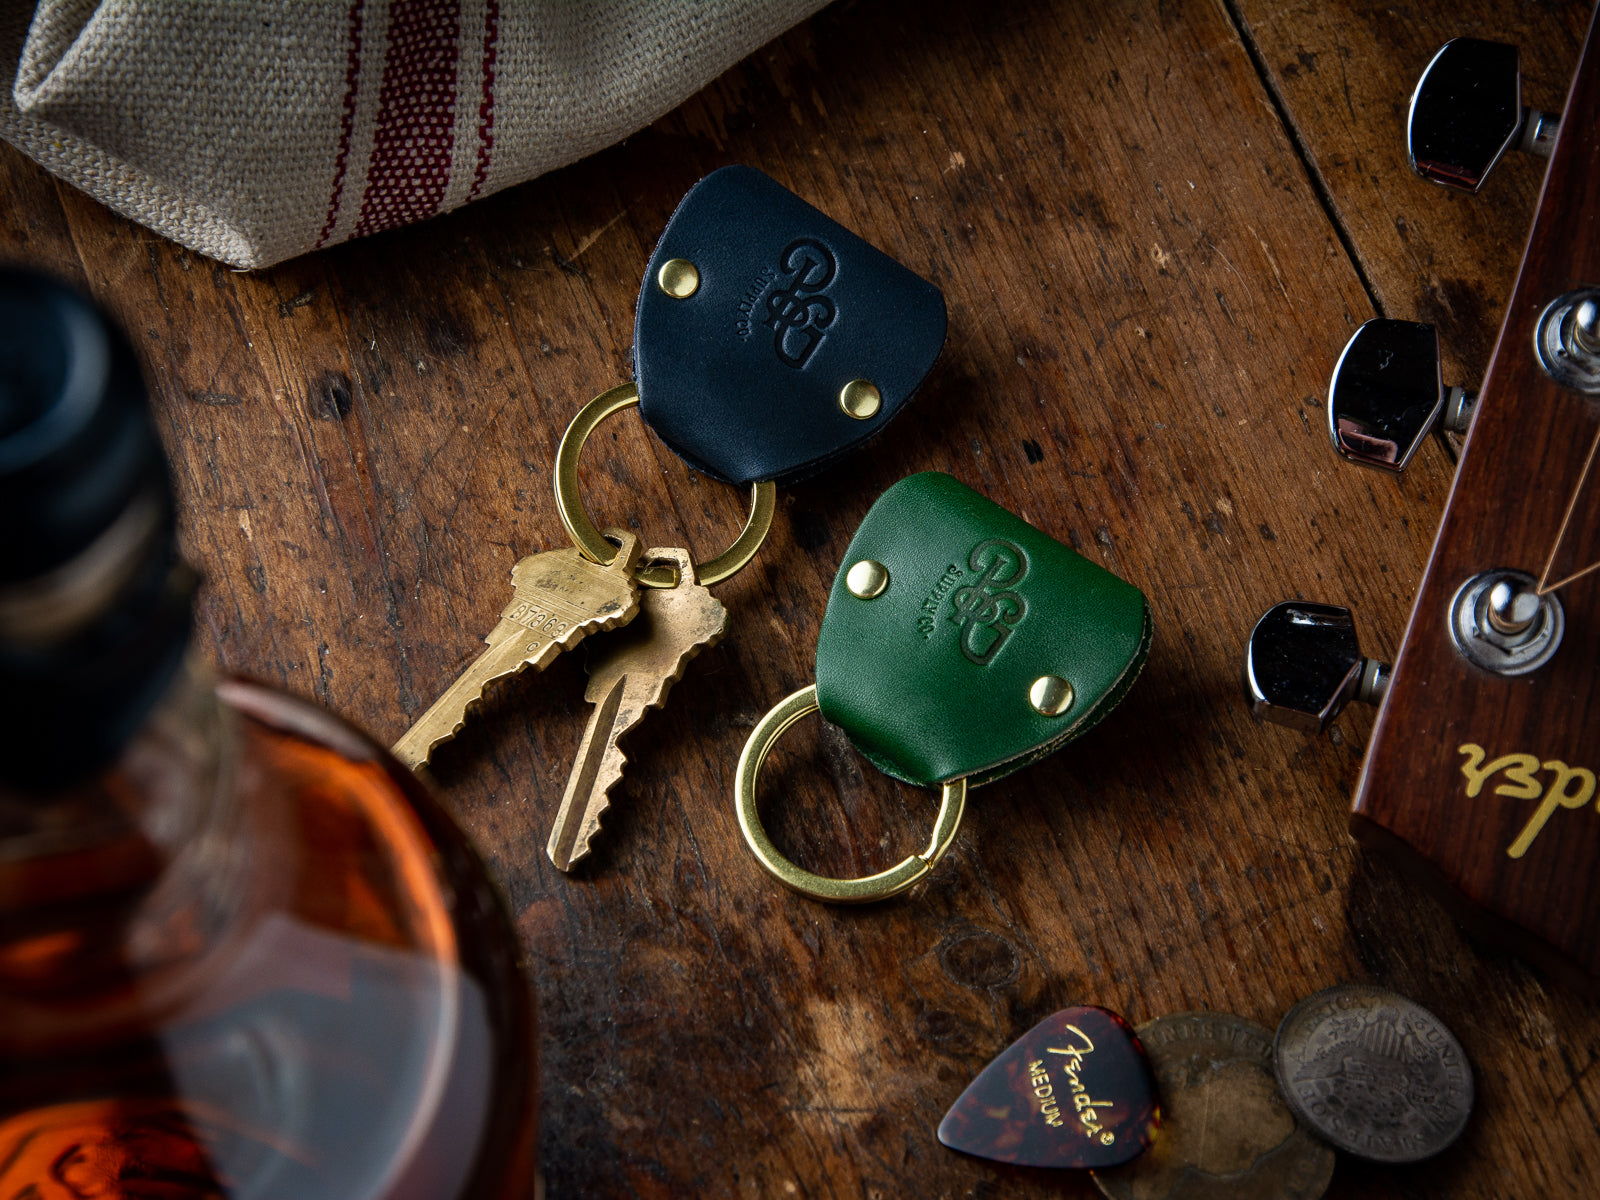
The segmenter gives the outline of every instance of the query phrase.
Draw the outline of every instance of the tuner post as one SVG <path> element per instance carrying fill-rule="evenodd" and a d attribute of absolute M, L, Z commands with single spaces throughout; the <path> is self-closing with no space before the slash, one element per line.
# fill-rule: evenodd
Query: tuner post
<path fill-rule="evenodd" d="M 1591 356 L 1600 356 L 1600 306 L 1593 295 L 1588 295 L 1573 309 L 1573 320 L 1571 334 L 1574 349 Z"/>
<path fill-rule="evenodd" d="M 1260 718 L 1315 734 L 1323 731 L 1351 700 L 1378 705 L 1386 694 L 1391 673 L 1389 665 L 1361 654 L 1350 609 L 1337 606 L 1293 601 L 1276 604 L 1259 619 L 1249 638 L 1244 665 L 1244 688 L 1253 713 Z"/>
<path fill-rule="evenodd" d="M 1380 705 L 1386 696 L 1389 684 L 1392 677 L 1392 669 L 1390 664 L 1369 658 L 1364 660 L 1362 673 L 1353 697 L 1355 701 L 1375 706 Z"/>
<path fill-rule="evenodd" d="M 1502 578 L 1489 588 L 1486 612 L 1488 622 L 1495 632 L 1508 639 L 1520 637 L 1529 631 L 1540 611 L 1540 599 L 1536 591 L 1517 580 Z"/>
<path fill-rule="evenodd" d="M 1549 662 L 1558 649 L 1564 632 L 1564 609 L 1555 594 L 1539 594 L 1534 576 L 1508 568 L 1480 572 L 1462 585 L 1452 601 L 1450 632 L 1457 650 L 1474 665 L 1498 675 L 1512 677 L 1529 674 Z"/>
<path fill-rule="evenodd" d="M 1464 436 L 1468 431 L 1478 398 L 1476 393 L 1459 386 L 1453 386 L 1449 389 L 1441 420 L 1441 428 L 1446 432 Z"/>
<path fill-rule="evenodd" d="M 1600 394 L 1600 288 L 1591 285 L 1578 288 L 1559 296 L 1544 308 L 1536 325 L 1534 337 L 1539 364 L 1546 374 L 1558 384 L 1589 395 Z"/>
<path fill-rule="evenodd" d="M 1561 124 L 1561 115 L 1545 112 L 1525 106 L 1522 111 L 1520 134 L 1517 146 L 1518 150 L 1547 160 L 1551 157 Z"/>

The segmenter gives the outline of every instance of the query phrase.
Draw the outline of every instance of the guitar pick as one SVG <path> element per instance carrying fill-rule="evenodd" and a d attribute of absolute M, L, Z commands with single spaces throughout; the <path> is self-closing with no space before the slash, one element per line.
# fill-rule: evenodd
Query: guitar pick
<path fill-rule="evenodd" d="M 1102 1168 L 1129 1162 L 1148 1148 L 1160 1120 L 1155 1082 L 1144 1047 L 1130 1026 L 1117 1014 L 1094 1005 L 1063 1009 L 1040 1023 L 1006 1049 L 965 1090 L 940 1123 L 936 1134 L 943 1145 L 965 1153 L 1015 1165 L 1058 1168 Z"/>
<path fill-rule="evenodd" d="M 815 472 L 878 433 L 910 399 L 941 351 L 946 331 L 946 311 L 940 290 L 755 169 L 733 165 L 711 173 L 690 190 L 666 226 L 647 266 L 636 312 L 635 367 L 641 417 L 681 458 L 711 476 L 736 485 L 771 479 L 781 486 Z"/>
<path fill-rule="evenodd" d="M 823 718 L 845 730 L 855 747 L 886 774 L 919 787 L 964 778 L 974 788 L 1042 758 L 1087 731 L 1113 708 L 1138 676 L 1150 645 L 1152 625 L 1142 592 L 946 474 L 928 472 L 905 478 L 888 489 L 870 509 L 846 552 L 828 600 L 817 647 L 816 698 Z"/>

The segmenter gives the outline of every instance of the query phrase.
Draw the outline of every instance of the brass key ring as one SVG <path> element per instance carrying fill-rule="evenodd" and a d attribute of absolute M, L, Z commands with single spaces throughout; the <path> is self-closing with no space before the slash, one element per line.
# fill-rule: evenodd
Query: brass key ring
<path fill-rule="evenodd" d="M 782 884 L 814 899 L 838 903 L 862 903 L 891 897 L 911 887 L 930 873 L 952 845 L 964 811 L 967 788 L 965 777 L 943 784 L 941 805 L 928 848 L 920 854 L 913 854 L 894 867 L 870 876 L 852 879 L 827 878 L 802 869 L 783 855 L 770 840 L 759 818 L 756 801 L 758 776 L 772 747 L 788 728 L 818 708 L 815 685 L 810 685 L 785 698 L 761 719 L 748 739 L 737 765 L 735 795 L 739 822 L 745 841 L 765 869 Z"/>
<path fill-rule="evenodd" d="M 566 430 L 557 451 L 555 471 L 555 494 L 560 518 L 572 541 L 587 558 L 603 566 L 609 565 L 618 550 L 607 542 L 584 510 L 579 490 L 578 465 L 584 443 L 593 430 L 609 416 L 639 403 L 637 385 L 629 383 L 605 391 L 580 409 Z M 734 575 L 753 558 L 770 530 L 776 506 L 776 487 L 772 481 L 757 481 L 752 487 L 752 511 L 742 532 L 727 550 L 695 568 L 700 584 L 711 586 Z M 678 582 L 678 570 L 668 565 L 657 564 L 639 569 L 635 577 L 641 585 L 658 588 L 673 588 Z"/>

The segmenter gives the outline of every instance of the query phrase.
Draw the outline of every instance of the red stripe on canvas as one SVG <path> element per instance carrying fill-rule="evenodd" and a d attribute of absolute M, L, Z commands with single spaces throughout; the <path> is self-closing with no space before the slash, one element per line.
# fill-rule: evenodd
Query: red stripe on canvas
<path fill-rule="evenodd" d="M 359 86 L 361 51 L 361 38 L 364 0 L 353 0 L 348 16 L 349 36 L 347 59 L 346 86 L 343 103 L 340 135 L 335 163 L 334 178 L 326 220 L 315 245 L 320 248 L 330 236 L 336 223 L 341 203 Z"/>
<path fill-rule="evenodd" d="M 486 180 L 491 160 L 494 138 L 494 86 L 499 17 L 499 0 L 486 0 L 482 69 L 482 84 L 478 126 L 478 151 L 473 183 L 468 196 L 469 201 L 479 195 Z"/>
<path fill-rule="evenodd" d="M 389 14 L 389 34 L 368 176 L 355 236 L 365 235 L 428 217 L 439 211 L 448 187 L 452 157 L 460 26 L 460 0 L 393 0 Z"/>

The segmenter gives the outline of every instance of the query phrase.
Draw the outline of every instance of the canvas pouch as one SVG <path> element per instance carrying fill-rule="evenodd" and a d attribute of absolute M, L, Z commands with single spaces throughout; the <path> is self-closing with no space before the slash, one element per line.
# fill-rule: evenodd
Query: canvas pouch
<path fill-rule="evenodd" d="M 15 82 L 0 98 L 0 138 L 116 211 L 194 250 L 242 268 L 263 267 L 310 250 L 433 216 L 582 158 L 649 124 L 762 44 L 822 7 L 822 0 L 212 0 L 42 0 L 31 13 L 25 5 L 0 5 L 0 72 Z"/>

